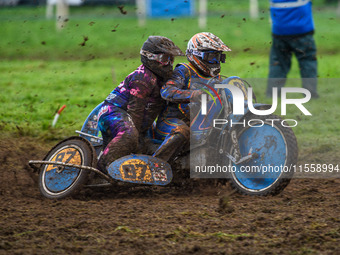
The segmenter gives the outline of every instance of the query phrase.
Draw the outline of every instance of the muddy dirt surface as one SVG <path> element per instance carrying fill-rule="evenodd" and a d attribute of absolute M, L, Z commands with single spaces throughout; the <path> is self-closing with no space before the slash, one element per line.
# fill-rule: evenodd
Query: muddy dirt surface
<path fill-rule="evenodd" d="M 56 201 L 44 199 L 39 193 L 37 183 L 37 174 L 31 172 L 27 164 L 28 159 L 41 159 L 53 144 L 41 142 L 32 138 L 13 138 L 1 140 L 0 150 L 0 254 L 253 254 L 340 254 L 340 215 L 339 204 L 340 198 L 339 179 L 312 180 L 308 179 L 294 179 L 280 195 L 273 197 L 251 197 L 236 194 L 227 186 L 215 188 L 197 188 L 191 192 L 166 188 L 155 189 L 149 188 L 127 188 L 120 191 L 103 189 L 95 190 L 84 189 L 77 197 Z"/>

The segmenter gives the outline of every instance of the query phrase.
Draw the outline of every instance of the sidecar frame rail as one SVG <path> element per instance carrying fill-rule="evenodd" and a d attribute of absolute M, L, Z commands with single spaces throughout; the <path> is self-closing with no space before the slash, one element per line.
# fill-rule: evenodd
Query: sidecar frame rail
<path fill-rule="evenodd" d="M 99 143 L 104 140 L 103 139 L 102 137 L 95 136 L 78 130 L 74 131 L 78 134 L 86 136 L 91 138 L 91 140 L 94 139 L 98 141 L 95 141 Z"/>
<path fill-rule="evenodd" d="M 61 162 L 53 161 L 32 160 L 31 160 L 28 163 L 30 167 L 36 170 L 39 170 L 39 167 L 36 166 L 36 164 L 43 164 L 52 165 L 50 164 L 56 165 L 60 165 L 66 167 L 73 167 L 94 172 L 97 174 L 98 174 L 106 180 L 111 183 L 115 183 L 116 181 L 112 178 L 99 170 L 93 167 L 88 166 L 84 166 L 73 164 Z"/>

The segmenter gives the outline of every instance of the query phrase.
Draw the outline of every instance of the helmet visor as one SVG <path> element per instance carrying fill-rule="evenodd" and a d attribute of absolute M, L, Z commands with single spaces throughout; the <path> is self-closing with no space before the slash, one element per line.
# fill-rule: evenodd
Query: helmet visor
<path fill-rule="evenodd" d="M 165 66 L 171 64 L 171 66 L 174 62 L 174 56 L 170 54 L 165 53 L 157 54 L 151 53 L 147 51 L 141 49 L 140 54 L 146 57 L 150 60 L 154 60 L 160 63 Z"/>
<path fill-rule="evenodd" d="M 225 63 L 226 57 L 226 55 L 219 51 L 196 51 L 192 50 L 191 52 L 187 51 L 187 53 L 195 55 L 200 57 L 205 61 L 211 64 L 219 64 L 220 62 Z"/>
<path fill-rule="evenodd" d="M 203 56 L 202 59 L 207 62 L 213 64 L 223 62 L 221 63 L 225 63 L 226 55 L 221 52 L 217 51 L 206 51 L 208 52 L 203 52 Z"/>

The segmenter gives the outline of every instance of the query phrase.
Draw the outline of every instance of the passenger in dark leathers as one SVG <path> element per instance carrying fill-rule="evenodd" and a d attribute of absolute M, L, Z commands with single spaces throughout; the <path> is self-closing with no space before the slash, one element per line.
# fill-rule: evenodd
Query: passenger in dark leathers
<path fill-rule="evenodd" d="M 222 41 L 221 39 L 211 33 L 203 32 L 195 35 L 189 40 L 186 53 L 189 63 L 178 64 L 175 69 L 172 76 L 161 89 L 161 97 L 169 102 L 162 112 L 157 121 L 156 127 L 153 128 L 153 138 L 164 140 L 153 156 L 158 157 L 167 161 L 177 153 L 186 145 L 190 137 L 190 102 L 195 102 L 199 101 L 202 93 L 202 84 L 206 84 L 213 76 L 220 80 L 220 62 L 224 63 L 226 55 L 222 52 L 231 50 Z"/>
<path fill-rule="evenodd" d="M 150 36 L 144 43 L 140 52 L 142 65 L 139 66 L 135 71 L 128 75 L 122 83 L 108 95 L 103 104 L 98 116 L 98 125 L 103 137 L 103 142 L 104 150 L 98 161 L 98 168 L 105 173 L 110 163 L 119 158 L 131 153 L 135 153 L 138 146 L 139 136 L 143 135 L 150 127 L 163 108 L 164 102 L 160 95 L 161 86 L 172 76 L 174 56 L 184 55 L 180 49 L 168 38 L 159 36 Z"/>

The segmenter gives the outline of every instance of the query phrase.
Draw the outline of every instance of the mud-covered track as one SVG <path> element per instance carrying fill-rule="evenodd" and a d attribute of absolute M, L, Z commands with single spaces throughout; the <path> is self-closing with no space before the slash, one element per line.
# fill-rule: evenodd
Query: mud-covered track
<path fill-rule="evenodd" d="M 35 179 L 37 174 L 29 172 L 27 165 L 28 159 L 41 159 L 52 145 L 28 138 L 4 139 L 0 146 L 0 254 L 186 254 L 339 254 L 340 229 L 339 206 L 340 197 L 339 180 L 328 180 L 294 179 L 282 193 L 274 197 L 255 197 L 245 196 L 234 193 L 228 186 L 215 188 L 203 187 L 195 189 L 189 193 L 185 191 L 165 188 L 153 189 L 149 188 L 99 189 L 93 190 L 85 189 L 75 198 L 56 201 L 45 199 L 40 195 Z"/>

